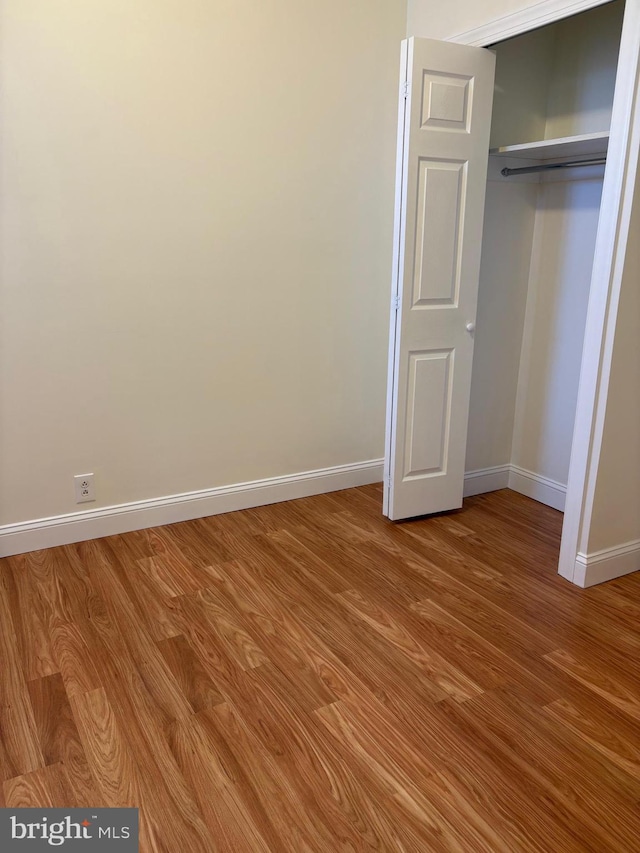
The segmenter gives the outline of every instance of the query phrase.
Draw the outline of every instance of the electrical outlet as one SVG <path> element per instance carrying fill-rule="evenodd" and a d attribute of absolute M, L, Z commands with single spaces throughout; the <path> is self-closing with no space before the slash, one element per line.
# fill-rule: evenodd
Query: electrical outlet
<path fill-rule="evenodd" d="M 90 502 L 96 500 L 95 492 L 94 473 L 89 473 L 87 474 L 75 475 L 74 480 L 76 503 Z"/>

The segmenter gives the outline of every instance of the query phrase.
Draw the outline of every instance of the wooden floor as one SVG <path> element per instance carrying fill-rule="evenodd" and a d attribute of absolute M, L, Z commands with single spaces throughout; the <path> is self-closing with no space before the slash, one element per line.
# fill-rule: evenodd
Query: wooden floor
<path fill-rule="evenodd" d="M 0 560 L 0 806 L 139 806 L 142 852 L 265 851 L 545 851 L 640 851 L 640 574 L 582 592 L 556 575 L 561 515 L 508 490 L 474 498 L 458 513 L 395 525 L 380 517 L 381 487 L 368 487 Z"/>

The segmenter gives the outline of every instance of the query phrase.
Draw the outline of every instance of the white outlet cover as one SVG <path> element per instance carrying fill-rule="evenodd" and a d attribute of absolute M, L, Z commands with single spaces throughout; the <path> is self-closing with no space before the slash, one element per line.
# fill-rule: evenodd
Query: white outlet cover
<path fill-rule="evenodd" d="M 95 493 L 95 489 L 94 474 L 92 473 L 74 475 L 74 483 L 76 503 L 91 502 L 96 500 Z"/>

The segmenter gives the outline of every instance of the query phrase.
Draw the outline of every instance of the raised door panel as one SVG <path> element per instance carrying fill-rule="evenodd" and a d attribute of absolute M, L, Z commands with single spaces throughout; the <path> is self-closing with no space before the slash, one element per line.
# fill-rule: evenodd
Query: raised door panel
<path fill-rule="evenodd" d="M 437 351 L 409 353 L 409 391 L 407 402 L 404 478 L 425 478 L 446 474 L 448 447 L 448 424 L 450 417 L 451 384 L 453 377 L 453 355 L 451 351 Z"/>
<path fill-rule="evenodd" d="M 413 307 L 439 304 L 444 305 L 456 305 L 459 283 L 459 266 L 462 231 L 462 216 L 465 194 L 466 163 L 421 159 L 419 165 Z"/>

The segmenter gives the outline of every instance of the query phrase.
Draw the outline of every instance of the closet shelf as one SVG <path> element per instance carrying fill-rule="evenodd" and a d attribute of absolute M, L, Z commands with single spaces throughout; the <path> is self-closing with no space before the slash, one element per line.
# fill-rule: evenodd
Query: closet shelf
<path fill-rule="evenodd" d="M 575 136 L 544 140 L 528 143 L 506 146 L 490 149 L 491 155 L 513 158 L 547 160 L 561 158 L 565 159 L 587 155 L 603 155 L 607 152 L 609 136 L 609 132 L 600 132 Z"/>

